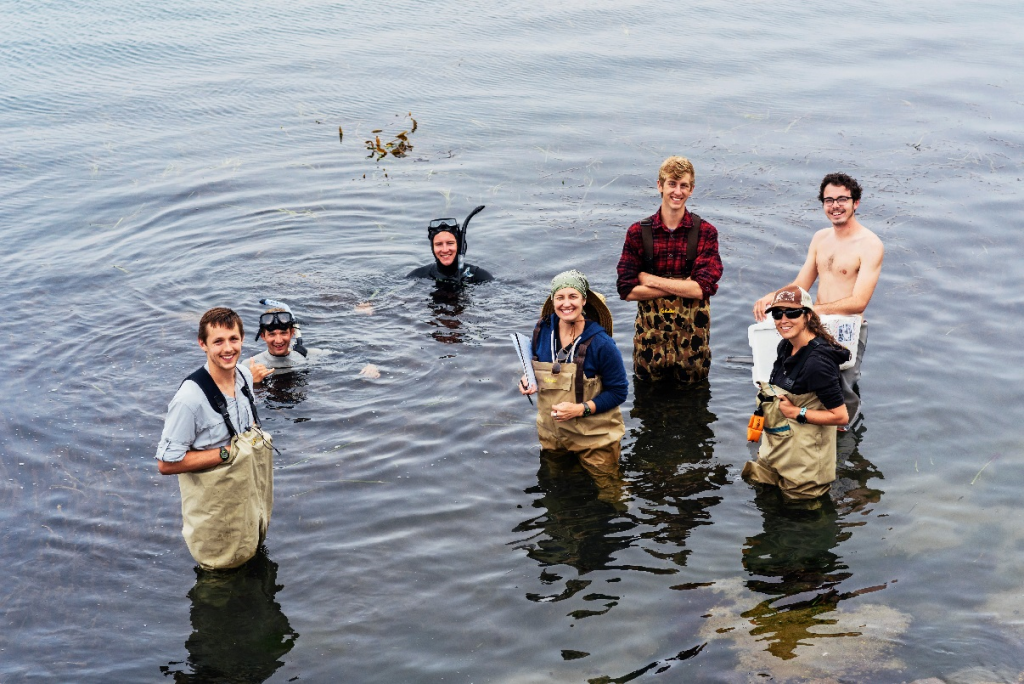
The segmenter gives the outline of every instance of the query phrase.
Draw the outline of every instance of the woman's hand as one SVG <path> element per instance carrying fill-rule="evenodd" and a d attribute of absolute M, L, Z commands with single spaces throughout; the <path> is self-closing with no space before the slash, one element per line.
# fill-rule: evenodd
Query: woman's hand
<path fill-rule="evenodd" d="M 531 395 L 537 393 L 537 386 L 527 383 L 527 376 L 524 374 L 521 378 L 518 388 L 522 395 Z"/>
<path fill-rule="evenodd" d="M 580 417 L 584 414 L 583 404 L 568 402 L 563 402 L 552 406 L 552 416 L 556 421 L 561 422 Z"/>
<path fill-rule="evenodd" d="M 800 409 L 792 402 L 788 396 L 783 395 L 780 398 L 779 410 L 788 419 L 794 419 L 799 415 Z"/>

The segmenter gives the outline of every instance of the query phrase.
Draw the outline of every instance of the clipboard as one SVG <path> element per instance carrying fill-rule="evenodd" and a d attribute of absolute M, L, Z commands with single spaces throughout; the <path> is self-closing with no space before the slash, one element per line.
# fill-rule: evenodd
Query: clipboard
<path fill-rule="evenodd" d="M 510 337 L 515 348 L 525 375 L 529 384 L 538 387 L 537 381 L 531 361 L 532 357 L 532 343 L 530 338 L 520 333 L 510 333 Z"/>

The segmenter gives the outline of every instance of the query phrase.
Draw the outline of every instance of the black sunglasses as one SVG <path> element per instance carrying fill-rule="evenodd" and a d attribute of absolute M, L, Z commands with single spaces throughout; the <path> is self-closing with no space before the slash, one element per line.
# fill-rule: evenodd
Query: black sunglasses
<path fill-rule="evenodd" d="M 771 311 L 772 318 L 777 321 L 782 319 L 784 315 L 787 319 L 796 319 L 805 314 L 807 310 L 804 307 L 799 309 L 775 309 Z"/>

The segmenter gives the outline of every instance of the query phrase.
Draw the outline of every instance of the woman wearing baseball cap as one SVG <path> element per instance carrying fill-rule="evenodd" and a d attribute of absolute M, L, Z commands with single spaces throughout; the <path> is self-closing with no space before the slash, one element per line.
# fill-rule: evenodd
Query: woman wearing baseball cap
<path fill-rule="evenodd" d="M 840 381 L 839 366 L 849 359 L 849 351 L 839 345 L 827 331 L 813 308 L 813 299 L 804 289 L 794 285 L 777 291 L 766 311 L 773 319 L 781 338 L 769 383 L 759 383 L 758 406 L 754 416 L 763 415 L 763 430 L 757 460 L 745 464 L 741 476 L 752 481 L 778 486 L 786 498 L 801 500 L 813 499 L 825 494 L 836 477 L 836 428 L 849 422 Z"/>

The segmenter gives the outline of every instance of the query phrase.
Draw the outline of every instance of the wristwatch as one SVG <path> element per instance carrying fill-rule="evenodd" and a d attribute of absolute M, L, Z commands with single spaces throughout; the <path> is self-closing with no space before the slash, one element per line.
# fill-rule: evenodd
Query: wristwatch
<path fill-rule="evenodd" d="M 583 405 L 583 412 L 582 417 L 586 417 L 590 415 L 591 415 L 592 412 L 590 408 L 588 403 L 584 402 Z"/>
<path fill-rule="evenodd" d="M 219 455 L 222 462 L 228 461 L 230 457 L 230 452 L 227 447 L 221 445 Z"/>
<path fill-rule="evenodd" d="M 806 412 L 807 414 L 807 408 L 803 407 L 796 418 L 797 422 L 803 424 L 807 424 Z"/>

